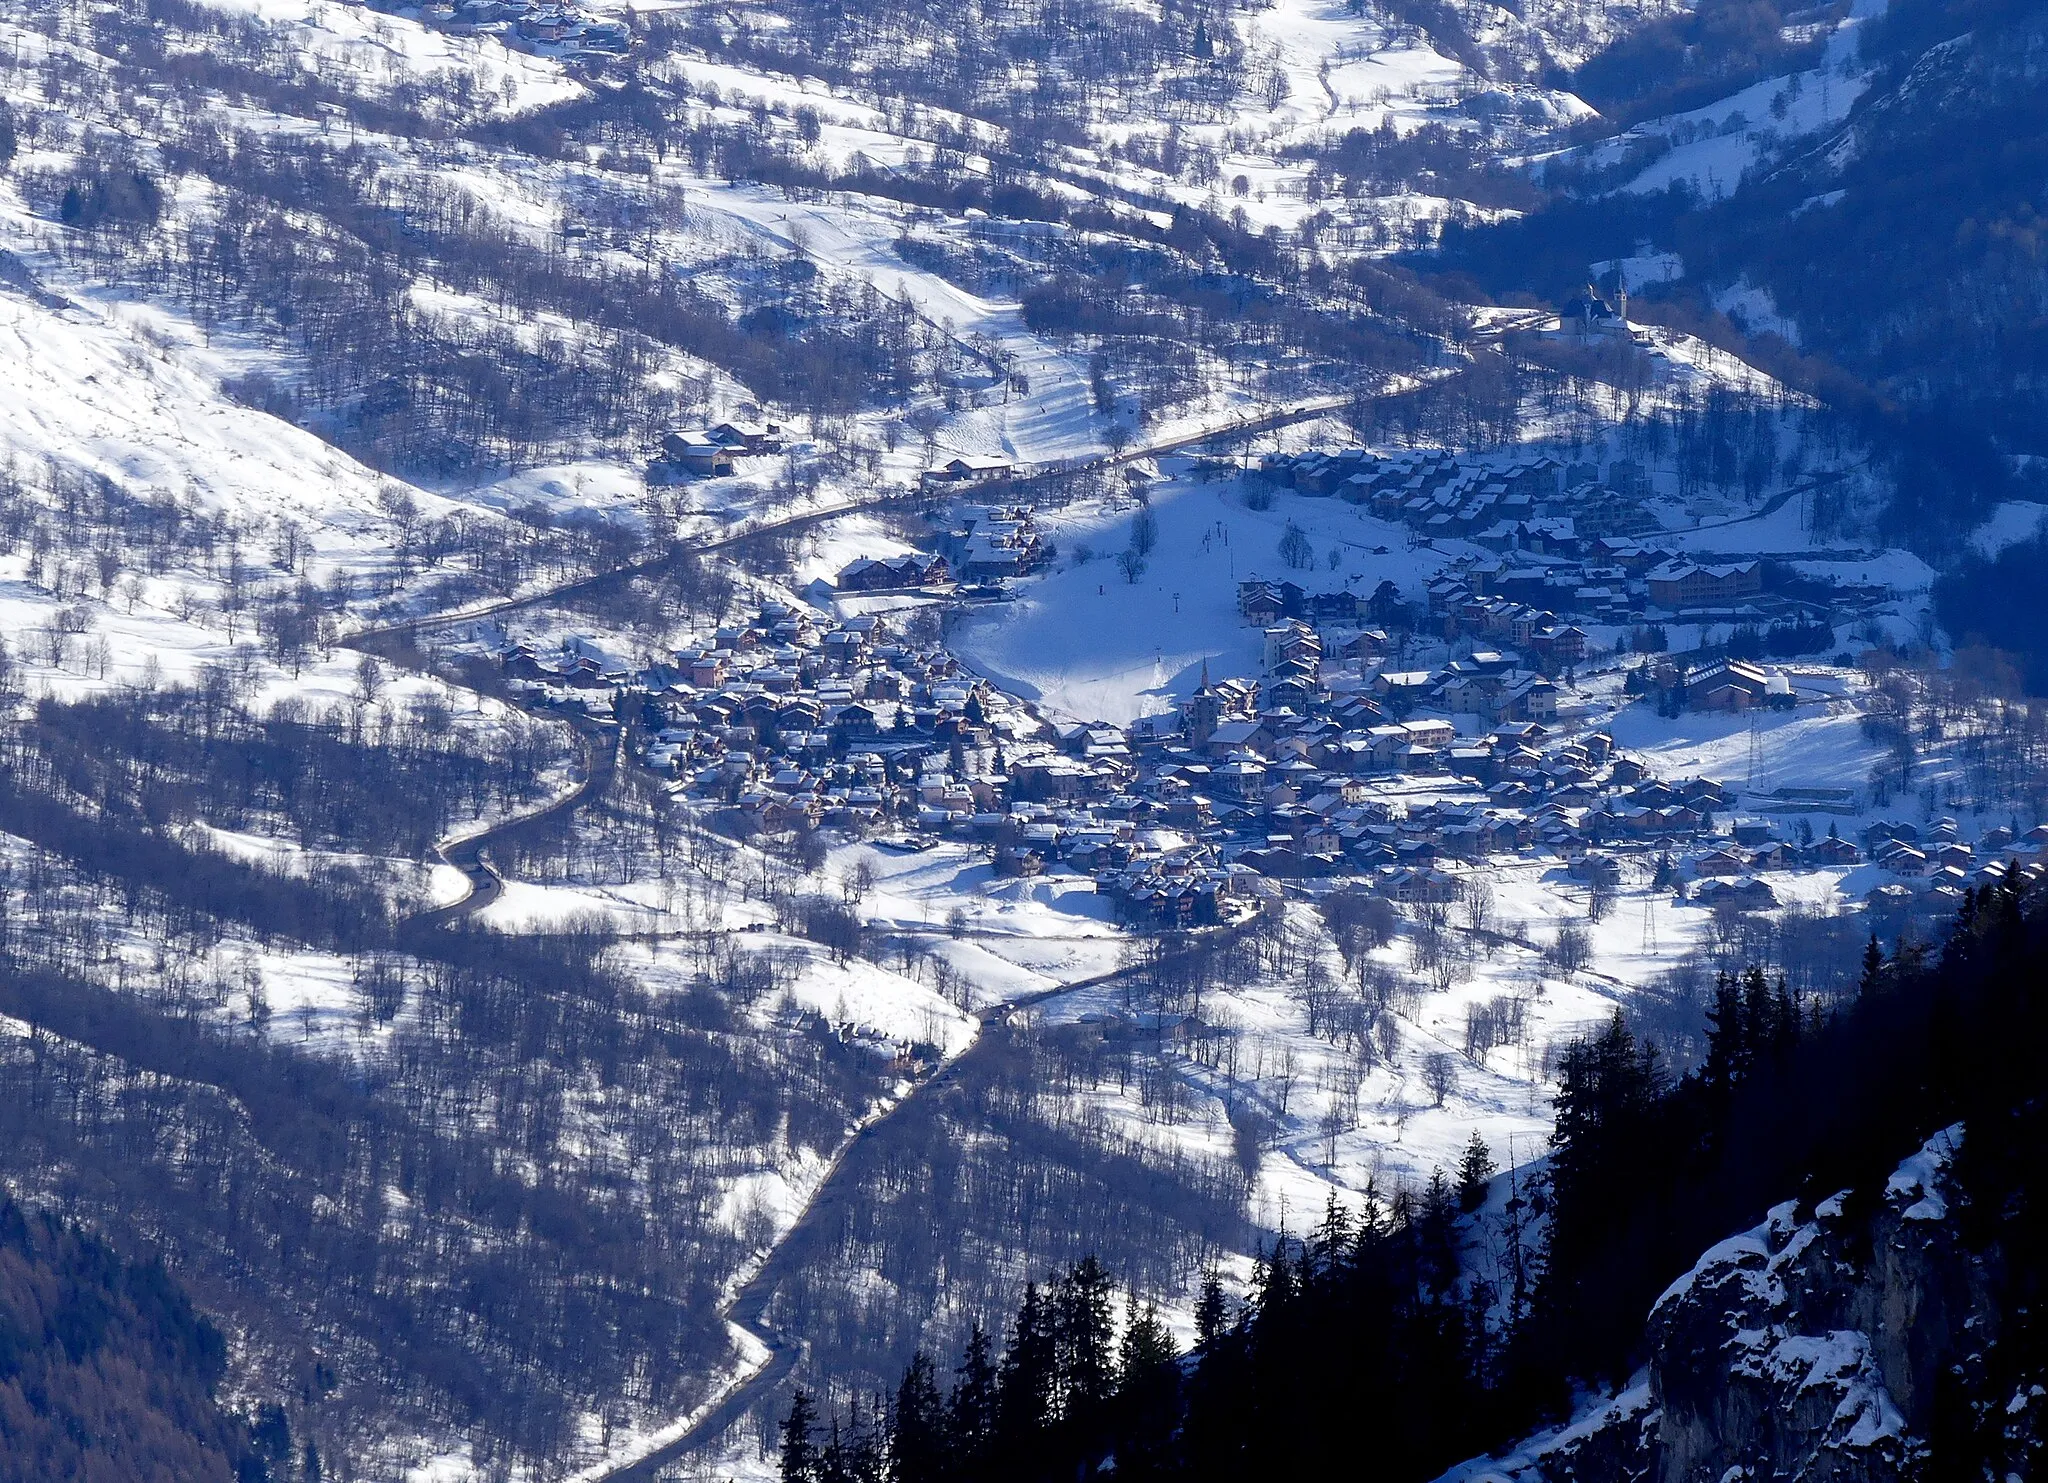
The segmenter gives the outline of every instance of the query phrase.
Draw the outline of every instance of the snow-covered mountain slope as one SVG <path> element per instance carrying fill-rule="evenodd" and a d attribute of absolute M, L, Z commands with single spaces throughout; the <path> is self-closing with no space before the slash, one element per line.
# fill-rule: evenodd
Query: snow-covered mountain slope
<path fill-rule="evenodd" d="M 1936 1399 L 1945 1372 L 1972 1371 L 2003 1327 L 1992 1279 L 1998 1254 L 1975 1251 L 1962 1234 L 1949 1166 L 1967 1131 L 1960 1124 L 1937 1134 L 1897 1167 L 1881 1191 L 1841 1191 L 1802 1213 L 1800 1201 L 1781 1204 L 1758 1226 L 1714 1245 L 1659 1298 L 1649 1317 L 1650 1365 L 1631 1388 L 1588 1405 L 1570 1425 L 1531 1440 L 1503 1458 L 1475 1460 L 1445 1473 L 1443 1483 L 1617 1483 L 1624 1479 L 1805 1478 L 1882 1483 L 1922 1476 L 1940 1419 Z M 2042 1425 L 2039 1388 L 1993 1399 L 2012 1416 L 2015 1456 L 2027 1453 L 2026 1430 Z"/>
<path fill-rule="evenodd" d="M 1690 110 L 1644 120 L 1605 140 L 1545 157 L 1536 168 L 1576 200 L 1526 237 L 1509 231 L 1493 264 L 1543 292 L 1555 291 L 1591 257 L 1653 298 L 1688 300 L 1697 315 L 1721 314 L 1752 336 L 1772 336 L 1826 358 L 1875 392 L 1916 410 L 1926 408 L 2014 451 L 2038 452 L 2040 353 L 2032 338 L 2011 334 L 2012 322 L 2032 322 L 2048 304 L 2035 251 L 2007 244 L 2030 241 L 2037 194 L 2030 170 L 2014 165 L 2041 152 L 2043 22 L 2037 6 L 1964 6 L 1949 0 L 1863 0 L 1800 27 L 1786 68 Z M 1929 433 L 1954 459 L 1955 439 Z"/>

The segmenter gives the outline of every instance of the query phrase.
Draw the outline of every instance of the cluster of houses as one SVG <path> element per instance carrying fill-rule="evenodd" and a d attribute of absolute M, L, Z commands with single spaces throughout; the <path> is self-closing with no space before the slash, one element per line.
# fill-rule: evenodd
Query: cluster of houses
<path fill-rule="evenodd" d="M 1533 660 L 1514 650 L 1478 649 L 1430 669 L 1402 668 L 1387 629 L 1354 626 L 1391 607 L 1385 591 L 1353 604 L 1348 593 L 1307 595 L 1295 583 L 1268 583 L 1255 579 L 1240 585 L 1240 607 L 1248 621 L 1262 625 L 1264 675 L 1257 681 L 1228 681 L 1204 687 L 1185 707 L 1192 727 L 1211 725 L 1213 713 L 1241 687 L 1244 703 L 1266 711 L 1325 716 L 1342 727 L 1357 729 L 1402 720 L 1418 709 L 1479 716 L 1490 722 L 1553 720 L 1557 712 L 1557 686 L 1546 671 L 1582 656 L 1584 634 L 1571 646 L 1555 644 L 1546 632 Z M 1317 626 L 1299 615 L 1265 623 L 1278 612 L 1317 614 Z"/>
<path fill-rule="evenodd" d="M 1867 826 L 1863 836 L 1870 860 L 1890 878 L 1867 892 L 1866 903 L 1878 929 L 1894 933 L 1911 924 L 1924 933 L 1932 923 L 1953 916 L 1966 892 L 2004 884 L 2015 872 L 2022 881 L 2035 882 L 2048 873 L 2048 824 L 2022 832 L 2002 825 L 1984 832 L 1973 846 L 1963 840 L 1956 820 L 1941 817 L 1923 825 L 1885 820 Z"/>
<path fill-rule="evenodd" d="M 1034 572 L 1050 561 L 1055 551 L 1041 533 L 1028 507 L 967 504 L 957 508 L 954 524 L 941 539 L 942 551 L 934 553 L 911 551 L 899 555 L 857 558 L 839 571 L 831 586 L 840 594 L 943 589 L 950 583 L 997 584 Z"/>
<path fill-rule="evenodd" d="M 1890 878 L 1870 896 L 1874 908 L 1935 901 L 1998 878 L 2008 858 L 2037 862 L 2048 849 L 2048 825 L 2017 838 L 2002 828 L 1964 845 L 1953 822 L 1873 825 L 1860 845 L 1803 823 L 1793 840 L 1769 819 L 1735 817 L 1732 791 L 1709 778 L 1657 779 L 1602 732 L 1570 737 L 1536 715 L 1503 715 L 1481 734 L 1465 734 L 1427 708 L 1476 709 L 1469 697 L 1491 680 L 1500 703 L 1537 676 L 1504 654 L 1478 651 L 1432 672 L 1404 672 L 1353 659 L 1327 670 L 1315 630 L 1297 619 L 1273 627 L 1264 681 L 1204 678 L 1175 715 L 1127 729 L 1101 723 L 1056 730 L 936 647 L 907 642 L 879 615 L 831 618 L 806 607 L 771 603 L 652 666 L 622 670 L 575 649 L 544 657 L 519 644 L 501 652 L 509 685 L 526 698 L 625 722 L 645 765 L 672 779 L 678 794 L 768 835 L 830 827 L 902 840 L 950 838 L 987 848 L 999 874 L 1030 877 L 1056 865 L 1090 876 L 1133 922 L 1181 926 L 1231 920 L 1259 910 L 1285 878 L 1346 881 L 1400 903 L 1449 903 L 1488 859 L 1548 856 L 1589 887 L 1618 883 L 1624 858 L 1656 863 L 1669 885 L 1704 906 L 1750 912 L 1777 904 L 1765 873 L 1873 863 Z M 1854 810 L 1831 794 L 1812 807 Z"/>
<path fill-rule="evenodd" d="M 2010 860 L 2037 860 L 2048 850 L 2048 825 L 2039 825 L 2023 833 L 2002 825 L 1985 832 L 1974 845 L 1964 841 L 1957 820 L 1944 817 L 1919 827 L 1909 822 L 1880 821 L 1869 826 L 1863 835 L 1871 861 L 1897 880 L 1922 882 L 1927 889 L 1946 887 L 1956 891 L 1997 883 Z"/>
<path fill-rule="evenodd" d="M 868 830 L 901 820 L 906 803 L 918 797 L 924 761 L 969 773 L 968 756 L 990 752 L 1014 712 L 1013 704 L 940 649 L 904 643 L 876 616 L 823 621 L 808 607 L 768 603 L 746 621 L 727 624 L 663 662 L 637 669 L 610 669 L 598 657 L 570 652 L 546 661 L 526 645 L 513 645 L 500 654 L 509 685 L 519 697 L 629 724 L 643 740 L 642 761 L 681 783 L 686 793 L 737 808 L 770 833 L 825 825 Z M 964 780 L 949 802 L 971 802 L 975 793 Z"/>
<path fill-rule="evenodd" d="M 511 46 L 558 48 L 563 52 L 621 56 L 630 49 L 630 33 L 625 22 L 586 16 L 569 0 L 429 0 L 415 11 L 420 20 L 458 34 L 495 35 Z M 411 6 L 390 4 L 379 7 L 396 11 L 412 10 Z"/>
<path fill-rule="evenodd" d="M 1430 613 L 1447 632 L 1500 633 L 1517 624 L 1530 628 L 1570 621 L 1622 624 L 1675 620 L 1743 623 L 1826 615 L 1811 603 L 1764 596 L 1762 562 L 1752 559 L 1704 564 L 1676 555 L 1652 541 L 1604 538 L 1584 543 L 1555 532 L 1544 550 L 1526 548 L 1498 556 L 1468 557 L 1455 562 L 1428 585 Z"/>
<path fill-rule="evenodd" d="M 783 428 L 774 422 L 725 421 L 707 429 L 694 429 L 670 432 L 662 438 L 661 457 L 648 466 L 647 477 L 649 484 L 675 484 L 691 478 L 721 477 L 736 472 L 738 458 L 779 453 L 784 445 Z"/>
<path fill-rule="evenodd" d="M 1630 459 L 1613 460 L 1603 481 L 1597 463 L 1567 464 L 1549 456 L 1484 458 L 1441 450 L 1409 450 L 1386 455 L 1359 448 L 1268 455 L 1260 467 L 1267 480 L 1303 495 L 1341 498 L 1430 539 L 1459 537 L 1498 550 L 1545 550 L 1560 540 L 1570 542 L 1653 532 L 1660 526 L 1645 504 L 1652 490 L 1646 469 Z"/>
<path fill-rule="evenodd" d="M 1645 510 L 1651 487 L 1645 469 L 1631 459 L 1613 459 L 1602 478 L 1597 464 L 1565 464 L 1549 456 L 1480 459 L 1434 449 L 1383 456 L 1354 449 L 1270 455 L 1263 462 L 1263 476 L 1300 494 L 1346 498 L 1459 555 L 1429 587 L 1430 619 L 1449 637 L 1469 633 L 1533 648 L 1531 633 L 1583 624 L 1627 625 L 1678 620 L 1740 624 L 1842 622 L 1893 596 L 1887 591 L 1839 587 L 1826 594 L 1767 589 L 1765 562 L 1752 556 L 1698 560 L 1660 538 L 1658 522 Z"/>

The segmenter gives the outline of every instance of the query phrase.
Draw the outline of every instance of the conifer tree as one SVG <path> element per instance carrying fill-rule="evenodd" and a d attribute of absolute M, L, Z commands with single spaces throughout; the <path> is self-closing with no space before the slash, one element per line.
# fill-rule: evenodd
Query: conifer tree
<path fill-rule="evenodd" d="M 1205 1348 L 1211 1345 L 1223 1330 L 1227 1315 L 1227 1303 L 1217 1274 L 1212 1268 L 1204 1276 L 1194 1315 L 1198 1342 Z"/>
<path fill-rule="evenodd" d="M 1747 1038 L 1741 993 L 1734 977 L 1725 971 L 1717 975 L 1713 1005 L 1708 1013 L 1708 1050 L 1702 1074 L 1707 1086 L 1724 1090 L 1734 1084 L 1746 1063 L 1745 1051 Z"/>
<path fill-rule="evenodd" d="M 793 1393 L 790 1410 L 781 1427 L 780 1476 L 782 1483 L 821 1483 L 820 1460 L 815 1441 L 815 1409 L 808 1392 L 798 1389 Z"/>
<path fill-rule="evenodd" d="M 1059 1409 L 1061 1415 L 1085 1422 L 1095 1416 L 1113 1393 L 1115 1382 L 1113 1339 L 1112 1282 L 1092 1253 L 1071 1269 L 1057 1286 L 1055 1297 L 1055 1328 L 1058 1351 Z"/>
<path fill-rule="evenodd" d="M 1309 1271 L 1319 1274 L 1329 1269 L 1349 1248 L 1353 1240 L 1350 1214 L 1333 1189 L 1327 1197 L 1324 1215 L 1312 1238 L 1305 1256 L 1309 1259 L 1305 1264 Z"/>
<path fill-rule="evenodd" d="M 1434 1167 L 1423 1192 L 1418 1230 L 1426 1265 L 1426 1274 L 1433 1288 L 1440 1292 L 1447 1289 L 1456 1278 L 1458 1268 L 1455 1225 L 1458 1205 L 1450 1182 L 1442 1167 Z"/>
<path fill-rule="evenodd" d="M 1759 1061 L 1769 1056 L 1776 1039 L 1777 1009 L 1767 978 L 1761 966 L 1751 965 L 1743 974 L 1741 984 L 1743 1030 L 1741 1071 L 1747 1075 Z"/>
<path fill-rule="evenodd" d="M 1352 1262 L 1354 1268 L 1366 1259 L 1367 1255 L 1378 1246 L 1388 1233 L 1389 1227 L 1387 1212 L 1382 1202 L 1376 1179 L 1369 1177 L 1358 1214 Z"/>
<path fill-rule="evenodd" d="M 1128 1300 L 1125 1326 L 1119 1349 L 1119 1378 L 1116 1402 L 1115 1451 L 1119 1478 L 1143 1478 L 1164 1472 L 1169 1462 L 1179 1409 L 1180 1374 L 1175 1347 L 1155 1308 L 1148 1303 L 1141 1312 L 1134 1293 Z"/>
<path fill-rule="evenodd" d="M 959 1477 L 985 1476 L 998 1423 L 999 1383 L 988 1333 L 978 1321 L 973 1326 L 948 1401 L 949 1438 L 953 1469 Z"/>
<path fill-rule="evenodd" d="M 938 1483 L 947 1476 L 948 1448 L 946 1409 L 930 1357 L 921 1349 L 915 1353 L 899 1384 L 889 1427 L 888 1472 L 890 1483 Z"/>
<path fill-rule="evenodd" d="M 844 1464 L 846 1483 L 888 1483 L 888 1450 L 883 1430 L 886 1417 L 881 1399 L 878 1395 L 873 1405 L 864 1408 L 857 1396 L 850 1402 Z"/>
<path fill-rule="evenodd" d="M 1056 1316 L 1034 1281 L 1028 1284 L 1001 1363 L 996 1414 L 996 1446 L 999 1455 L 1012 1455 L 1010 1450 L 1035 1447 L 1037 1438 L 1054 1421 L 1059 1376 Z"/>
<path fill-rule="evenodd" d="M 1127 1391 L 1144 1380 L 1155 1369 L 1173 1364 L 1178 1355 L 1171 1338 L 1154 1305 L 1148 1304 L 1140 1311 L 1134 1291 L 1128 1296 L 1125 1329 L 1118 1348 L 1118 1385 L 1120 1391 Z"/>
<path fill-rule="evenodd" d="M 849 1463 L 848 1450 L 836 1409 L 831 1418 L 826 1442 L 819 1451 L 818 1468 L 819 1483 L 853 1483 L 853 1475 Z"/>
<path fill-rule="evenodd" d="M 1458 1202 L 1461 1209 L 1468 1213 L 1478 1210 L 1485 1202 L 1489 1183 L 1496 1171 L 1490 1149 L 1476 1128 L 1471 1134 L 1459 1167 L 1458 1180 Z"/>
<path fill-rule="evenodd" d="M 1789 989 L 1788 979 L 1781 972 L 1773 989 L 1770 1053 L 1774 1059 L 1782 1059 L 1798 1044 L 1801 1031 L 1801 1015 L 1798 1001 Z"/>
<path fill-rule="evenodd" d="M 1255 1283 L 1257 1290 L 1256 1308 L 1262 1320 L 1285 1311 L 1295 1293 L 1294 1272 L 1288 1253 L 1284 1232 L 1276 1238 L 1271 1254 L 1261 1259 L 1255 1272 Z"/>

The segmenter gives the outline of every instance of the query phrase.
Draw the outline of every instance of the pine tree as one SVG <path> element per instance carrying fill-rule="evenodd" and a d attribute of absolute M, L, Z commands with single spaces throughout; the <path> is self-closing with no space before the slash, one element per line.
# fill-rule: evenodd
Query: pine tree
<path fill-rule="evenodd" d="M 1119 1350 L 1119 1380 L 1115 1404 L 1114 1445 L 1117 1477 L 1124 1479 L 1143 1478 L 1167 1471 L 1178 1415 L 1181 1376 L 1174 1345 L 1155 1308 L 1149 1304 L 1140 1312 L 1134 1293 L 1129 1300 L 1125 1327 Z"/>
<path fill-rule="evenodd" d="M 1783 1058 L 1797 1045 L 1801 1031 L 1801 1016 L 1798 1001 L 1789 990 L 1789 984 L 1785 975 L 1780 974 L 1772 991 L 1772 1028 L 1770 1050 L 1774 1058 Z"/>
<path fill-rule="evenodd" d="M 1034 1283 L 1028 1283 L 1000 1366 L 996 1422 L 996 1446 L 999 1454 L 1021 1456 L 1036 1448 L 1038 1439 L 1056 1418 L 1058 1371 L 1058 1340 L 1055 1314 Z"/>
<path fill-rule="evenodd" d="M 1389 1234 L 1390 1228 L 1387 1212 L 1382 1202 L 1376 1179 L 1369 1175 L 1357 1219 L 1357 1227 L 1352 1258 L 1353 1267 L 1359 1265 Z"/>
<path fill-rule="evenodd" d="M 1333 1190 L 1327 1196 L 1324 1215 L 1310 1241 L 1305 1265 L 1310 1272 L 1320 1274 L 1329 1270 L 1352 1245 L 1353 1235 L 1349 1211 Z"/>
<path fill-rule="evenodd" d="M 1708 1013 L 1708 1049 L 1702 1076 L 1708 1086 L 1725 1090 L 1737 1081 L 1746 1065 L 1747 1036 L 1742 998 L 1736 978 L 1725 971 L 1717 975 L 1713 1005 Z"/>
<path fill-rule="evenodd" d="M 1884 954 L 1874 931 L 1867 941 L 1863 956 L 1858 992 L 1860 997 L 1871 998 L 1880 988 L 1885 965 Z"/>
<path fill-rule="evenodd" d="M 1196 1330 L 1199 1344 L 1205 1348 L 1211 1345 L 1222 1331 L 1227 1317 L 1227 1303 L 1218 1277 L 1213 1269 L 1205 1273 L 1195 1311 Z"/>
<path fill-rule="evenodd" d="M 1489 1148 L 1476 1128 L 1471 1134 L 1459 1167 L 1458 1180 L 1458 1202 L 1461 1209 L 1468 1213 L 1478 1210 L 1485 1203 L 1489 1183 L 1496 1170 Z"/>
<path fill-rule="evenodd" d="M 1431 1287 L 1438 1292 L 1446 1290 L 1457 1276 L 1456 1231 L 1457 1203 L 1451 1183 L 1441 1166 L 1436 1166 L 1423 1190 L 1417 1234 L 1420 1239 L 1420 1252 Z"/>
<path fill-rule="evenodd" d="M 1579 1190 L 1600 1191 L 1625 1181 L 1629 1171 L 1615 1153 L 1631 1148 L 1646 1133 L 1659 1088 L 1654 1052 L 1636 1040 L 1618 1010 L 1598 1035 L 1569 1047 L 1561 1060 L 1552 1145 L 1553 1210 L 1570 1203 Z M 1601 1201 L 1589 1198 L 1576 1207 L 1591 1212 Z M 1553 1225 L 1553 1246 L 1559 1233 Z"/>
<path fill-rule="evenodd" d="M 953 1471 L 961 1477 L 986 1476 L 998 1422 L 999 1384 L 988 1333 L 978 1321 L 973 1325 L 948 1401 L 949 1438 Z"/>
<path fill-rule="evenodd" d="M 1746 1074 L 1760 1061 L 1768 1058 L 1774 1046 L 1777 1022 L 1776 1007 L 1767 978 L 1761 966 L 1753 965 L 1744 971 L 1741 982 L 1743 1029 L 1742 1071 Z"/>
<path fill-rule="evenodd" d="M 780 1476 L 782 1483 L 821 1483 L 820 1460 L 814 1439 L 815 1411 L 811 1397 L 799 1388 L 793 1394 L 789 1413 L 781 1427 Z"/>
<path fill-rule="evenodd" d="M 1118 1358 L 1118 1386 L 1120 1391 L 1127 1391 L 1143 1382 L 1155 1369 L 1172 1365 L 1178 1356 L 1170 1335 L 1158 1314 L 1156 1307 L 1148 1303 L 1141 1312 L 1137 1305 L 1136 1294 L 1128 1297 L 1125 1329 L 1119 1345 Z"/>
<path fill-rule="evenodd" d="M 1085 1420 L 1094 1416 L 1114 1391 L 1112 1284 L 1108 1274 L 1092 1254 L 1073 1267 L 1058 1285 L 1055 1301 L 1060 1391 L 1059 1406 L 1063 1416 Z"/>
<path fill-rule="evenodd" d="M 857 1396 L 850 1403 L 843 1465 L 847 1483 L 888 1483 L 888 1452 L 881 1425 L 884 1418 L 883 1404 L 879 1395 L 873 1405 L 864 1408 Z"/>
<path fill-rule="evenodd" d="M 1618 1313 L 1604 1298 L 1611 1275 L 1592 1267 L 1608 1229 L 1626 1218 L 1636 1196 L 1638 1171 L 1665 1154 L 1660 1117 L 1661 1079 L 1654 1050 L 1634 1037 L 1618 1010 L 1599 1034 L 1570 1046 L 1561 1058 L 1550 1171 L 1549 1227 L 1546 1240 L 1545 1279 L 1535 1290 L 1537 1332 L 1566 1356 L 1605 1344 L 1612 1336 L 1603 1325 L 1639 1325 L 1640 1313 Z"/>
<path fill-rule="evenodd" d="M 947 1416 L 930 1357 L 921 1349 L 914 1354 L 898 1387 L 889 1429 L 889 1483 L 938 1483 L 947 1476 L 948 1453 Z"/>
<path fill-rule="evenodd" d="M 855 1483 L 846 1441 L 836 1410 L 831 1419 L 826 1442 L 818 1454 L 818 1483 Z"/>
<path fill-rule="evenodd" d="M 1448 1225 L 1454 1217 L 1454 1204 L 1450 1182 L 1441 1166 L 1435 1166 L 1425 1186 L 1422 1203 L 1422 1216 L 1424 1224 L 1432 1228 Z"/>
<path fill-rule="evenodd" d="M 1289 1306 L 1296 1292 L 1294 1271 L 1288 1255 L 1287 1241 L 1284 1232 L 1276 1237 L 1271 1255 L 1260 1261 L 1254 1275 L 1254 1282 L 1257 1290 L 1256 1309 L 1262 1320 L 1281 1313 Z"/>

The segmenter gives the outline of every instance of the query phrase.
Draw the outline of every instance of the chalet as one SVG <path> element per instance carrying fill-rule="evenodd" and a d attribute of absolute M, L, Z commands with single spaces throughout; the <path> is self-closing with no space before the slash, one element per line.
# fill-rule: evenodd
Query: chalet
<path fill-rule="evenodd" d="M 925 471 L 921 480 L 928 486 L 953 486 L 987 484 L 1007 480 L 1014 471 L 1014 464 L 1008 459 L 993 456 L 959 455 Z"/>
<path fill-rule="evenodd" d="M 1758 594 L 1761 590 L 1761 563 L 1757 561 L 1708 565 L 1679 560 L 1669 562 L 1650 571 L 1646 579 L 1649 598 L 1656 605 L 1673 610 L 1725 604 Z"/>
<path fill-rule="evenodd" d="M 1875 862 L 1889 874 L 1910 879 L 1925 876 L 1930 870 L 1929 858 L 1921 851 L 1910 845 L 1894 841 L 1877 851 L 1874 857 Z"/>
<path fill-rule="evenodd" d="M 1770 677 L 1759 667 L 1742 660 L 1727 659 L 1687 672 L 1684 684 L 1686 703 L 1694 708 L 1730 710 L 1743 709 L 1762 704 L 1770 692 Z"/>
<path fill-rule="evenodd" d="M 1215 726 L 1205 744 L 1205 749 L 1211 757 L 1223 758 L 1239 752 L 1249 752 L 1264 756 L 1271 756 L 1273 743 L 1272 733 L 1261 720 L 1232 720 Z"/>
<path fill-rule="evenodd" d="M 1257 590 L 1247 593 L 1241 593 L 1239 603 L 1240 612 L 1249 622 L 1262 627 L 1272 624 L 1284 615 L 1285 610 L 1281 598 L 1267 583 L 1251 584 Z"/>
<path fill-rule="evenodd" d="M 781 451 L 783 444 L 781 425 L 771 422 L 738 422 L 728 421 L 720 423 L 710 430 L 710 436 L 731 452 L 751 455 L 775 453 Z"/>
<path fill-rule="evenodd" d="M 1270 670 L 1286 661 L 1306 661 L 1311 663 L 1321 656 L 1321 640 L 1312 628 L 1297 619 L 1265 629 L 1263 637 L 1263 654 L 1265 667 Z"/>
<path fill-rule="evenodd" d="M 835 585 L 844 592 L 891 590 L 928 586 L 946 582 L 950 574 L 944 556 L 913 552 L 893 558 L 859 558 L 840 571 Z"/>
<path fill-rule="evenodd" d="M 1857 864 L 1862 856 L 1855 845 L 1836 836 L 1831 836 L 1817 841 L 1806 849 L 1805 856 L 1810 864 L 1825 866 L 1845 866 Z"/>
<path fill-rule="evenodd" d="M 1368 663 L 1380 660 L 1392 645 L 1389 636 L 1382 628 L 1367 628 L 1349 637 L 1338 645 L 1337 654 L 1339 658 L 1358 663 Z"/>
<path fill-rule="evenodd" d="M 650 476 L 656 483 L 675 474 L 699 477 L 716 477 L 733 474 L 735 468 L 729 449 L 712 436 L 700 431 L 669 432 L 662 440 L 662 461 L 656 468 L 662 470 L 660 475 L 650 469 Z"/>
<path fill-rule="evenodd" d="M 1534 628 L 1524 639 L 1538 658 L 1560 666 L 1577 664 L 1584 659 L 1589 635 L 1573 623 Z"/>
<path fill-rule="evenodd" d="M 1694 901 L 1701 906 L 1744 912 L 1769 910 L 1777 905 L 1777 898 L 1768 883 L 1752 878 L 1736 880 L 1711 880 L 1701 885 L 1694 894 Z"/>
<path fill-rule="evenodd" d="M 1451 904 L 1460 894 L 1459 882 L 1456 877 L 1425 867 L 1398 867 L 1378 881 L 1379 890 L 1391 899 L 1404 904 Z"/>
<path fill-rule="evenodd" d="M 1354 623 L 1362 616 L 1365 603 L 1358 593 L 1345 589 L 1315 594 L 1309 598 L 1310 616 L 1319 623 Z"/>
<path fill-rule="evenodd" d="M 1516 680 L 1501 691 L 1496 713 L 1503 720 L 1534 722 L 1548 721 L 1555 718 L 1557 711 L 1557 688 L 1550 680 L 1540 675 L 1531 675 Z"/>
<path fill-rule="evenodd" d="M 1436 689 L 1437 679 L 1430 671 L 1419 671 L 1383 671 L 1374 678 L 1368 688 L 1390 714 L 1400 715 L 1420 704 Z"/>

